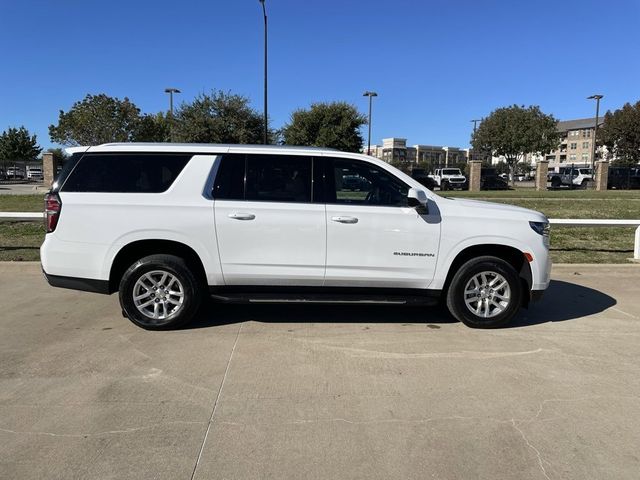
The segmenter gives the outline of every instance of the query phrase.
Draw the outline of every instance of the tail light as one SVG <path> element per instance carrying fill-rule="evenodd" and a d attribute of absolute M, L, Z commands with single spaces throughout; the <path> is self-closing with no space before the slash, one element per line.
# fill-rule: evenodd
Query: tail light
<path fill-rule="evenodd" d="M 50 233 L 54 231 L 57 225 L 59 218 L 62 204 L 60 199 L 57 193 L 50 193 L 45 196 L 44 202 L 45 212 L 44 212 L 46 232 Z"/>

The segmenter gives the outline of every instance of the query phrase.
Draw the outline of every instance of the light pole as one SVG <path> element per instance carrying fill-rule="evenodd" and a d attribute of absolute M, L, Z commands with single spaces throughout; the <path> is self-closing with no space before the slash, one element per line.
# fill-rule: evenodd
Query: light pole
<path fill-rule="evenodd" d="M 473 123 L 473 134 L 475 135 L 477 127 L 477 122 L 481 122 L 481 119 L 473 119 L 469 121 Z M 472 158 L 468 159 L 471 160 L 472 160 Z"/>
<path fill-rule="evenodd" d="M 378 96 L 376 92 L 370 91 L 364 91 L 363 96 L 369 97 L 369 101 L 368 122 L 368 140 L 367 155 L 370 155 L 371 131 L 372 125 L 372 98 Z"/>
<path fill-rule="evenodd" d="M 170 139 L 173 143 L 173 97 L 174 93 L 177 94 L 182 92 L 179 89 L 171 87 L 165 88 L 164 92 L 169 94 L 169 123 L 170 135 Z"/>
<path fill-rule="evenodd" d="M 265 0 L 259 0 L 262 6 L 264 22 L 264 119 L 264 123 L 263 144 L 268 144 L 268 107 L 267 84 L 267 71 L 268 66 L 267 47 L 267 17 L 266 13 Z"/>
<path fill-rule="evenodd" d="M 596 150 L 597 134 L 598 128 L 599 112 L 599 108 L 600 100 L 604 96 L 600 94 L 595 94 L 586 98 L 589 99 L 596 100 L 596 112 L 595 123 L 593 143 L 592 149 L 591 164 L 591 168 L 593 172 L 595 162 Z"/>

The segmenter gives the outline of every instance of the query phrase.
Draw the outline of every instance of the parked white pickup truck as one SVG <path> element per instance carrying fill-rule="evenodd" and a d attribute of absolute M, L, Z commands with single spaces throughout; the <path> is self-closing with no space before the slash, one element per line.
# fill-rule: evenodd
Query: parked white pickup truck
<path fill-rule="evenodd" d="M 445 168 L 441 169 L 436 169 L 434 174 L 428 176 L 433 179 L 434 179 L 440 189 L 440 190 L 459 189 L 463 189 L 467 188 L 467 179 L 462 173 L 459 168 Z"/>

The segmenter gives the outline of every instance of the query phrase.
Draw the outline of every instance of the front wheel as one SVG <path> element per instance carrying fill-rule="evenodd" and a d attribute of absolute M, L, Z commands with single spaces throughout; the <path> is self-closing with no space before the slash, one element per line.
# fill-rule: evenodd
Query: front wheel
<path fill-rule="evenodd" d="M 473 328 L 495 328 L 503 326 L 512 320 L 520 308 L 522 297 L 522 287 L 517 272 L 509 263 L 497 257 L 483 256 L 468 261 L 460 267 L 454 276 L 447 292 L 446 302 L 449 311 L 456 319 Z"/>
<path fill-rule="evenodd" d="M 159 330 L 177 328 L 192 320 L 199 308 L 203 291 L 201 283 L 195 276 L 182 258 L 172 255 L 150 255 L 135 262 L 124 274 L 120 283 L 119 292 L 120 303 L 124 314 L 135 324 L 145 329 L 152 330 Z"/>

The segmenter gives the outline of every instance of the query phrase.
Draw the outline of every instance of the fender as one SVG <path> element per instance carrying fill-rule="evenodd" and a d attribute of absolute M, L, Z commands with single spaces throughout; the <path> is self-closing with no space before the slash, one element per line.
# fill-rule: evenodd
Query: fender
<path fill-rule="evenodd" d="M 205 245 L 192 236 L 188 236 L 180 232 L 171 230 L 149 229 L 136 230 L 128 233 L 116 239 L 106 253 L 102 267 L 102 278 L 109 278 L 109 276 L 114 259 L 119 252 L 128 245 L 137 241 L 160 240 L 172 241 L 186 245 L 196 252 L 200 259 L 206 272 L 208 285 L 224 285 L 217 249 L 217 243 L 215 240 L 215 232 L 212 226 L 211 244 Z"/>

